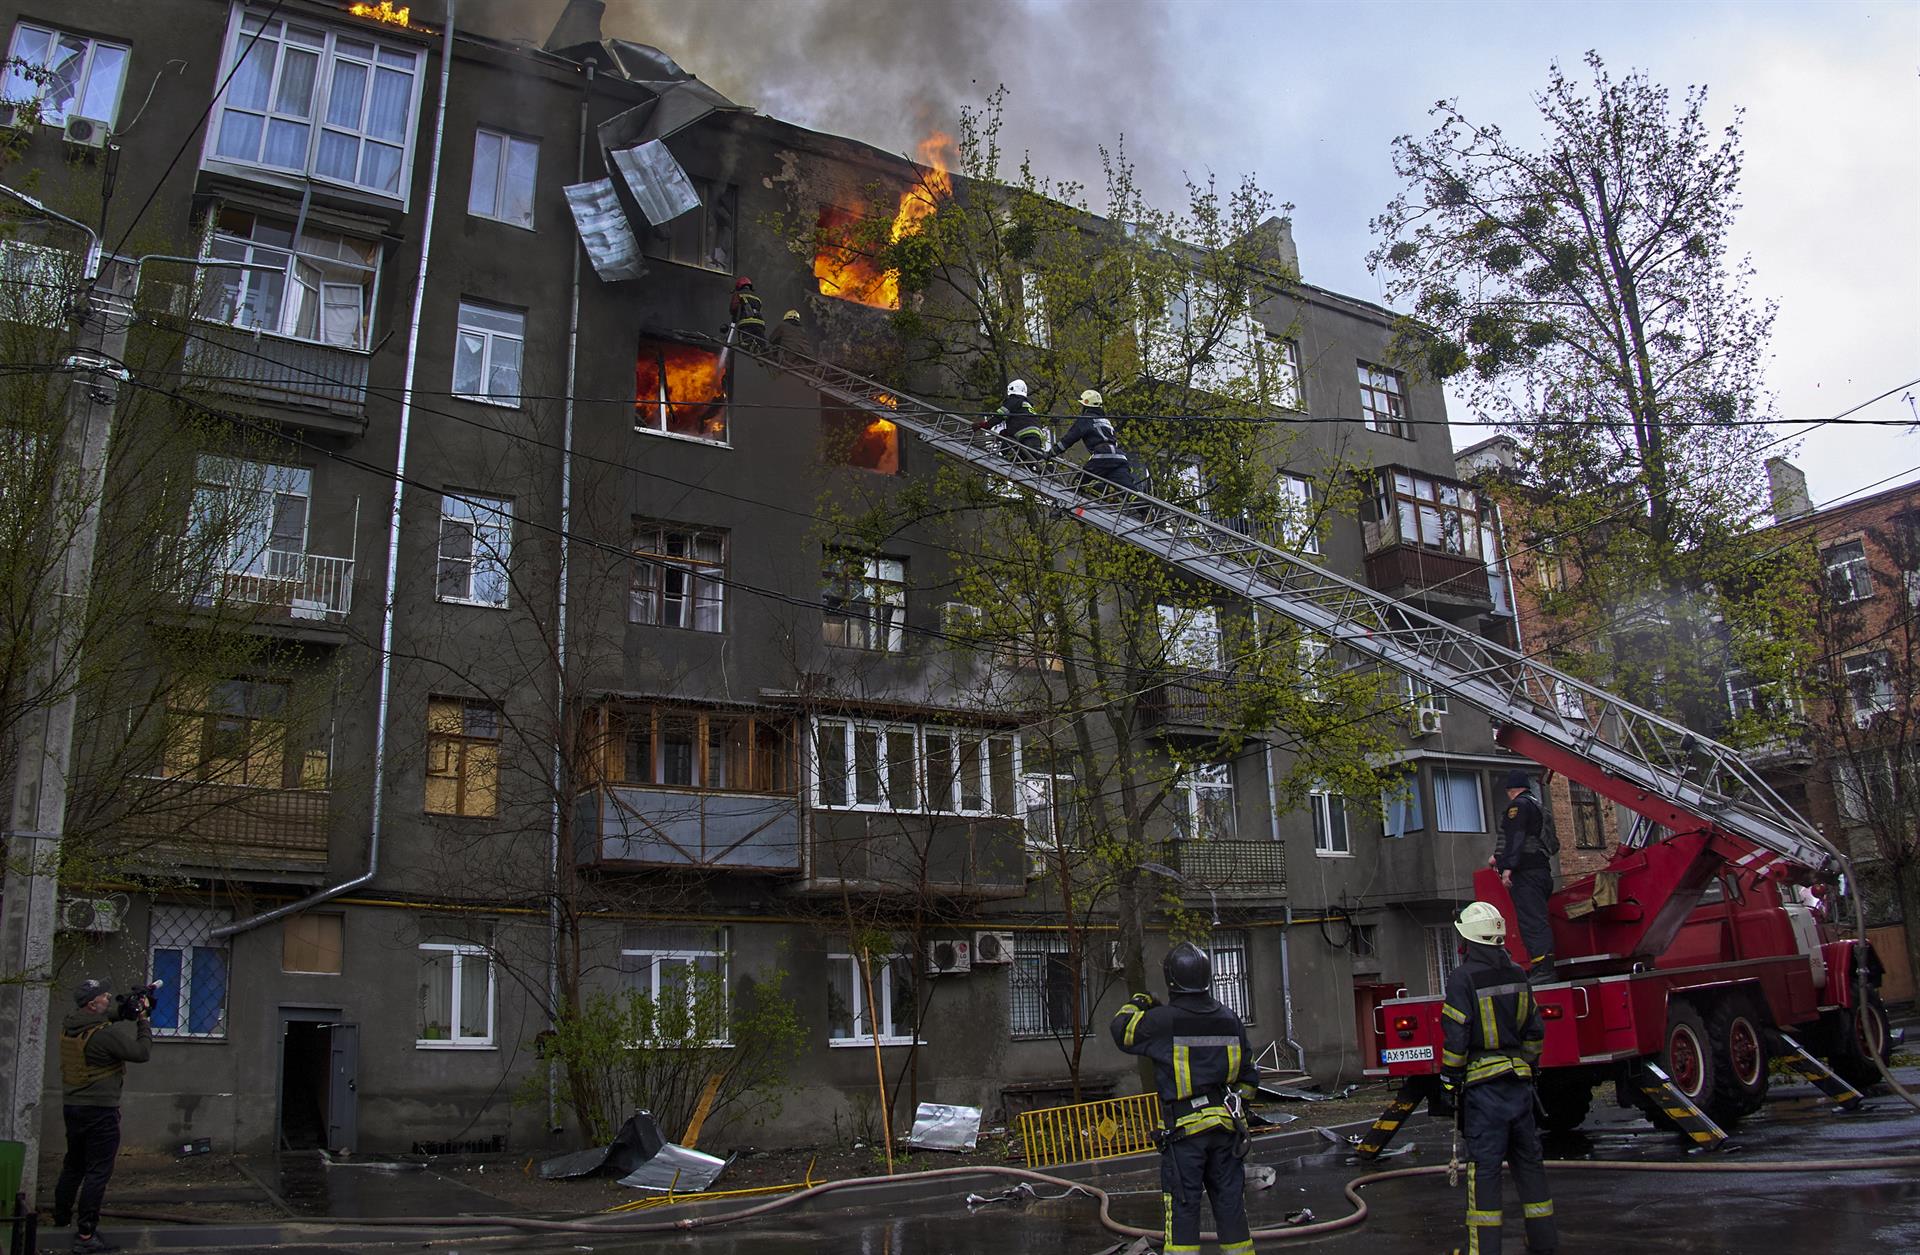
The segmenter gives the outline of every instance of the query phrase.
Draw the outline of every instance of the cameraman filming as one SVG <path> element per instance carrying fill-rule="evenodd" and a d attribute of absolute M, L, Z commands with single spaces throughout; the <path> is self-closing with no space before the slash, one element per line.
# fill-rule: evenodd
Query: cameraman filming
<path fill-rule="evenodd" d="M 150 1012 L 153 988 L 138 990 L 117 1000 L 106 982 L 88 978 L 75 991 L 76 1010 L 64 1019 L 59 1044 L 67 1149 L 54 1196 L 54 1224 L 60 1227 L 75 1221 L 74 1252 L 95 1252 L 116 1249 L 98 1234 L 97 1224 L 105 1190 L 113 1171 L 120 1140 L 120 1104 L 127 1062 L 148 1062 L 151 1050 Z"/>

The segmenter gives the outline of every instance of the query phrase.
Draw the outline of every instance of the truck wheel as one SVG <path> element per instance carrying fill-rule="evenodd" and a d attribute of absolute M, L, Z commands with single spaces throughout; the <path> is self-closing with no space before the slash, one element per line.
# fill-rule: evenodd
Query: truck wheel
<path fill-rule="evenodd" d="M 1833 1071 L 1844 1080 L 1863 1092 L 1883 1079 L 1879 1066 L 1891 1057 L 1891 1041 L 1886 1010 L 1878 993 L 1873 992 L 1860 1007 L 1838 1010 L 1833 1028 L 1833 1044 L 1828 1061 Z"/>
<path fill-rule="evenodd" d="M 1540 1123 L 1542 1129 L 1549 1132 L 1567 1132 L 1578 1128 L 1583 1124 L 1591 1106 L 1593 1086 L 1585 1080 L 1569 1078 L 1550 1071 L 1542 1074 L 1537 1091 L 1543 1113 Z"/>
<path fill-rule="evenodd" d="M 1666 1042 L 1661 1061 L 1674 1087 L 1696 1106 L 1704 1109 L 1710 1104 L 1715 1085 L 1716 1061 L 1706 1023 L 1698 1009 L 1688 1002 L 1677 1000 L 1670 1003 Z"/>
<path fill-rule="evenodd" d="M 1718 1122 L 1728 1122 L 1755 1111 L 1763 1104 L 1769 1083 L 1768 1060 L 1761 1026 L 1749 1000 L 1737 996 L 1720 999 L 1710 1007 L 1706 1025 L 1714 1052 L 1713 1088 L 1704 1109 Z"/>

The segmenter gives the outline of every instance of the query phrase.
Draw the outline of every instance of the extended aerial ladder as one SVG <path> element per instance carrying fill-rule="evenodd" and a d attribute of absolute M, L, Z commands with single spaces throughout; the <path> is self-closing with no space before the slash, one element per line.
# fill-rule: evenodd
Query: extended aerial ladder
<path fill-rule="evenodd" d="M 1617 875 L 1659 887 L 1659 898 L 1638 894 L 1649 906 L 1593 914 L 1592 955 L 1621 961 L 1663 952 L 1722 865 L 1779 858 L 1816 870 L 1834 865 L 1839 855 L 1734 749 L 1525 655 L 1324 568 L 1286 549 L 1144 492 L 1120 488 L 1062 459 L 1021 457 L 1008 441 L 978 429 L 973 420 L 837 365 L 751 340 L 735 340 L 731 349 L 805 381 L 827 398 L 902 427 L 936 450 L 1021 489 L 1099 530 L 1369 659 L 1480 709 L 1496 720 L 1498 743 L 1608 797 L 1675 835 L 1632 854 Z"/>

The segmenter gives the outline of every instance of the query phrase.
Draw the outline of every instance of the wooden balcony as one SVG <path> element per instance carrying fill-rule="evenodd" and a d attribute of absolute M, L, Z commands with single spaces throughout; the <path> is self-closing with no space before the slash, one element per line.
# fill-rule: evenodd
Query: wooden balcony
<path fill-rule="evenodd" d="M 1171 867 L 1194 884 L 1223 898 L 1279 898 L 1287 895 L 1286 850 L 1284 843 L 1271 840 L 1183 840 L 1172 843 L 1168 851 Z"/>
<path fill-rule="evenodd" d="M 606 785 L 581 795 L 576 802 L 576 845 L 581 865 L 607 869 L 672 868 L 736 871 L 769 874 L 793 874 L 801 870 L 801 827 L 798 800 L 794 795 L 712 792 L 684 789 Z"/>
<path fill-rule="evenodd" d="M 270 406 L 261 412 L 277 420 L 338 434 L 359 435 L 365 431 L 369 354 L 321 344 L 258 333 L 196 320 L 191 324 L 181 363 L 182 382 L 189 387 Z"/>
<path fill-rule="evenodd" d="M 330 792 L 318 789 L 277 789 L 179 779 L 145 779 L 134 785 L 129 816 L 118 825 L 118 833 L 129 841 L 134 860 L 143 865 L 242 873 L 297 872 L 315 878 L 326 871 L 329 849 Z"/>

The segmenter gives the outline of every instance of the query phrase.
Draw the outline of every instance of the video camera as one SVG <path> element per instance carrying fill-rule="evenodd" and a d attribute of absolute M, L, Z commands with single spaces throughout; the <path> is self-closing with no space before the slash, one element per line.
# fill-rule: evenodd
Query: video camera
<path fill-rule="evenodd" d="M 115 1020 L 138 1020 L 155 1004 L 157 994 L 164 984 L 164 980 L 156 980 L 148 984 L 138 987 L 118 996 Z"/>

